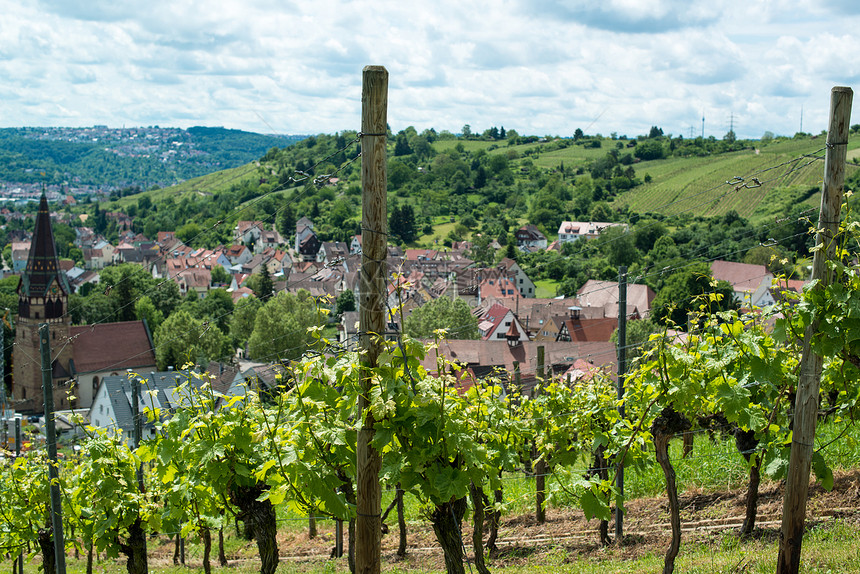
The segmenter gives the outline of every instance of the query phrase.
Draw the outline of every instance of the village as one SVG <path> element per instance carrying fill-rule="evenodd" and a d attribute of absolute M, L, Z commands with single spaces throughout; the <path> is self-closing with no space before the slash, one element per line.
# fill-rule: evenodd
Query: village
<path fill-rule="evenodd" d="M 272 226 L 261 221 L 238 221 L 233 230 L 233 243 L 213 249 L 193 249 L 178 239 L 175 232 L 160 232 L 153 239 L 132 231 L 133 219 L 124 213 L 106 213 L 119 230 L 119 242 L 113 245 L 91 227 L 76 226 L 74 244 L 83 254 L 83 267 L 57 256 L 51 221 L 61 221 L 66 214 L 50 210 L 43 195 L 33 235 L 17 231 L 12 233 L 10 275 L 21 275 L 11 389 L 5 413 L 16 410 L 38 421 L 42 406 L 41 375 L 37 329 L 42 320 L 50 323 L 56 350 L 52 368 L 60 434 L 72 438 L 79 432 L 70 413 L 82 414 L 92 426 L 130 435 L 132 422 L 129 372 L 146 380 L 144 386 L 157 392 L 159 403 L 167 406 L 176 399 L 170 390 L 190 377 L 172 368 L 159 372 L 151 326 L 143 320 L 72 325 L 68 295 L 101 289 L 98 279 L 107 267 L 124 264 L 141 265 L 154 280 L 174 282 L 182 298 L 194 293 L 203 299 L 211 289 L 225 289 L 234 303 L 256 296 L 248 279 L 265 274 L 271 277 L 274 293 L 304 290 L 328 307 L 347 292 L 355 302 L 331 320 L 343 349 L 355 350 L 358 341 L 362 236 L 354 235 L 349 243 L 320 241 L 309 218 L 298 219 L 293 237 L 286 239 Z M 440 345 L 443 355 L 462 366 L 461 391 L 488 375 L 500 375 L 527 395 L 537 382 L 539 347 L 549 373 L 570 381 L 589 380 L 596 372 L 616 376 L 617 350 L 612 338 L 622 313 L 627 320 L 647 319 L 655 293 L 647 285 L 626 284 L 626 308 L 619 308 L 619 282 L 588 280 L 573 298 L 535 298 L 535 284 L 513 258 L 502 257 L 494 267 L 480 267 L 467 257 L 473 246 L 465 240 L 443 249 L 404 249 L 390 244 L 387 257 L 389 326 L 386 336 L 397 337 L 412 311 L 441 297 L 465 301 L 478 324 L 478 339 L 459 339 L 455 324 Z M 231 360 L 195 365 L 196 372 L 207 372 L 214 390 L 226 397 L 275 386 L 287 360 L 251 361 L 240 347 Z M 750 308 L 773 304 L 782 289 L 800 290 L 804 282 L 782 280 L 778 286 L 765 266 L 717 260 L 710 265 L 713 278 L 730 283 L 738 305 Z M 558 240 L 550 243 L 534 225 L 523 225 L 515 234 L 519 252 L 559 249 L 563 243 L 593 240 L 614 223 L 564 221 L 558 231 Z M 432 371 L 435 359 L 428 356 L 426 366 Z"/>

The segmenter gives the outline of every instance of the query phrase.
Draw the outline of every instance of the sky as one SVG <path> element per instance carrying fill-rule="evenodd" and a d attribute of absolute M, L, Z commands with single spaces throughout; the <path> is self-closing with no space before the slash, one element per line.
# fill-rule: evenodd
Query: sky
<path fill-rule="evenodd" d="M 657 125 L 666 133 L 697 136 L 703 133 L 722 138 L 732 126 L 739 138 L 759 138 L 767 131 L 780 135 L 826 130 L 831 87 L 860 85 L 860 2 L 853 0 L 447 0 L 353 0 L 196 0 L 0 0 L 0 127 L 43 126 L 176 127 L 217 126 L 263 133 L 308 134 L 360 129 L 362 68 L 367 65 L 383 65 L 389 72 L 388 123 L 395 132 L 410 126 L 460 133 L 467 123 L 474 133 L 501 126 L 524 135 L 571 136 L 578 127 L 588 134 L 636 136 Z"/>

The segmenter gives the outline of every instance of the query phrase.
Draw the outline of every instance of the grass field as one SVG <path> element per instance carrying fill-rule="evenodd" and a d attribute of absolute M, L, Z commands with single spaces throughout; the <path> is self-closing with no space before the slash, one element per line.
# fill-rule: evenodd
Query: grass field
<path fill-rule="evenodd" d="M 235 168 L 221 171 L 185 181 L 174 186 L 147 192 L 145 193 L 155 204 L 170 197 L 179 202 L 185 196 L 194 195 L 198 196 L 202 194 L 211 193 L 228 189 L 231 185 L 238 184 L 248 180 L 257 180 L 259 176 L 255 164 L 251 163 Z M 124 208 L 132 204 L 137 204 L 138 200 L 143 194 L 120 198 L 115 203 Z"/>
<path fill-rule="evenodd" d="M 535 281 L 536 292 L 535 295 L 536 298 L 552 298 L 556 297 L 556 290 L 559 284 L 557 281 L 549 280 L 541 280 Z"/>
<path fill-rule="evenodd" d="M 520 559 L 510 559 L 508 564 L 498 564 L 491 560 L 488 565 L 492 571 L 503 571 L 509 574 L 541 574 L 550 571 L 556 574 L 637 574 L 662 571 L 663 555 L 651 550 L 635 557 L 623 549 L 610 547 L 582 556 L 560 544 L 534 554 L 523 548 Z M 723 573 L 767 574 L 774 573 L 779 541 L 773 537 L 741 541 L 731 534 L 715 535 L 708 541 L 683 546 L 675 565 L 675 572 L 687 574 L 718 574 Z M 841 520 L 833 520 L 813 526 L 804 538 L 801 571 L 810 574 L 834 574 L 860 571 L 860 542 L 856 524 Z M 282 562 L 277 569 L 278 574 L 340 574 L 350 572 L 346 559 L 324 561 L 298 561 Z M 165 560 L 151 561 L 149 571 L 153 574 L 186 574 L 190 572 L 202 572 L 197 545 L 188 545 L 189 566 L 174 566 Z M 439 569 L 393 563 L 385 561 L 381 570 L 390 574 L 435 574 L 445 572 Z M 123 574 L 126 570 L 122 561 L 103 561 L 95 564 L 94 571 L 99 574 Z M 250 574 L 260 571 L 255 561 L 232 564 L 226 569 L 215 566 L 214 571 Z M 69 558 L 66 571 L 70 574 L 86 574 L 86 560 Z M 38 563 L 25 564 L 25 574 L 37 574 Z M 11 571 L 9 560 L 0 560 L 0 570 Z"/>

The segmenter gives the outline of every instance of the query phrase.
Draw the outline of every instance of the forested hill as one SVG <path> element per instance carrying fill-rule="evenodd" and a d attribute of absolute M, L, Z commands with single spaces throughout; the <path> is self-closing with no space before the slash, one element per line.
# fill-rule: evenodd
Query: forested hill
<path fill-rule="evenodd" d="M 446 251 L 466 240 L 467 257 L 485 266 L 504 256 L 514 257 L 531 276 L 543 296 L 575 293 L 586 279 L 616 279 L 619 265 L 628 265 L 631 274 L 644 275 L 658 291 L 664 278 L 654 270 L 674 268 L 676 262 L 727 260 L 766 264 L 790 273 L 783 260 L 803 271 L 808 253 L 808 230 L 817 210 L 825 147 L 824 138 L 805 134 L 749 140 L 672 137 L 656 127 L 648 135 L 604 137 L 579 133 L 567 138 L 524 136 L 500 129 L 475 136 L 409 128 L 388 135 L 388 185 L 389 241 L 400 245 Z M 354 131 L 310 136 L 293 145 L 273 147 L 244 165 L 137 194 L 112 193 L 108 202 L 82 202 L 66 209 L 71 215 L 124 212 L 133 219 L 133 230 L 153 239 L 159 231 L 176 231 L 177 237 L 196 248 L 231 244 L 238 220 L 256 220 L 276 227 L 289 242 L 299 218 L 309 216 L 320 241 L 348 241 L 361 231 L 360 139 Z M 520 253 L 512 248 L 518 228 L 531 223 L 551 242 L 556 240 L 561 221 L 620 223 L 601 235 L 605 240 L 577 243 L 573 250 Z M 847 188 L 860 189 L 860 124 L 849 138 Z M 97 230 L 113 243 L 119 240 L 116 225 L 103 219 Z"/>
<path fill-rule="evenodd" d="M 33 185 L 62 186 L 69 190 L 108 190 L 133 186 L 143 188 L 171 185 L 187 179 L 246 164 L 260 157 L 273 147 L 285 147 L 306 136 L 266 135 L 217 127 L 193 127 L 188 129 L 152 127 L 114 129 L 103 126 L 84 128 L 0 128 L 0 185 L 11 187 L 17 185 Z"/>

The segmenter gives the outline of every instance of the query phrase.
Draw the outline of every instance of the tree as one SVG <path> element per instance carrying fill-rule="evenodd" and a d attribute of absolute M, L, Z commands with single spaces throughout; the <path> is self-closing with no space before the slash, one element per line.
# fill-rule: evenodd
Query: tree
<path fill-rule="evenodd" d="M 163 321 L 164 317 L 163 313 L 155 307 L 152 301 L 148 296 L 144 295 L 135 302 L 134 309 L 135 315 L 138 320 L 145 320 L 151 333 L 156 331 Z"/>
<path fill-rule="evenodd" d="M 288 359 L 296 359 L 313 346 L 316 340 L 308 330 L 314 327 L 321 327 L 325 322 L 324 314 L 318 307 L 315 299 L 305 290 L 300 290 L 297 295 L 283 291 L 273 297 L 257 312 L 253 331 L 249 339 L 249 350 L 252 358 L 265 361 L 272 361 Z"/>
<path fill-rule="evenodd" d="M 644 161 L 654 160 L 663 158 L 665 154 L 662 142 L 658 139 L 649 139 L 638 144 L 634 151 L 634 156 Z"/>
<path fill-rule="evenodd" d="M 85 297 L 75 294 L 70 295 L 69 300 L 69 312 L 71 316 L 72 323 L 77 325 L 110 322 L 115 321 L 117 310 L 116 300 L 106 295 L 100 291 L 94 291 Z"/>
<path fill-rule="evenodd" d="M 336 304 L 336 315 L 340 316 L 345 312 L 356 311 L 355 296 L 352 290 L 345 290 L 337 297 Z"/>
<path fill-rule="evenodd" d="M 178 284 L 174 281 L 167 279 L 160 282 L 156 287 L 148 290 L 146 294 L 152 301 L 156 308 L 160 310 L 165 316 L 169 316 L 180 304 L 182 300 L 179 290 Z"/>
<path fill-rule="evenodd" d="M 433 339 L 437 329 L 447 329 L 449 337 L 455 339 L 479 339 L 478 321 L 464 300 L 459 298 L 453 299 L 443 296 L 415 309 L 405 321 L 404 330 L 407 334 L 415 338 Z"/>
<path fill-rule="evenodd" d="M 409 243 L 415 241 L 417 234 L 417 229 L 413 207 L 407 203 L 401 206 L 395 206 L 389 218 L 389 233 L 394 237 L 405 243 Z"/>
<path fill-rule="evenodd" d="M 272 279 L 267 266 L 263 265 L 260 273 L 256 281 L 252 281 L 249 285 L 259 299 L 265 303 L 271 298 L 274 292 L 274 287 Z"/>
<path fill-rule="evenodd" d="M 201 234 L 201 227 L 195 222 L 191 221 L 181 226 L 176 232 L 176 237 L 184 243 L 186 244 L 190 244 L 194 243 L 196 238 Z"/>
<path fill-rule="evenodd" d="M 155 332 L 156 357 L 159 370 L 165 370 L 170 366 L 180 369 L 185 363 L 204 364 L 209 360 L 218 360 L 229 354 L 229 348 L 226 338 L 217 326 L 193 317 L 188 311 L 180 309 L 168 317 Z"/>
<path fill-rule="evenodd" d="M 409 144 L 405 133 L 401 131 L 396 137 L 395 141 L 394 156 L 402 156 L 411 154 L 412 150 Z"/>
<path fill-rule="evenodd" d="M 94 217 L 94 231 L 99 234 L 103 234 L 107 228 L 107 222 L 105 213 L 101 210 L 97 202 L 95 206 Z"/>
<path fill-rule="evenodd" d="M 148 294 L 154 282 L 150 274 L 142 266 L 130 263 L 125 263 L 118 265 L 106 267 L 100 274 L 100 283 L 106 287 L 105 291 L 115 303 L 117 312 L 116 321 L 130 321 L 135 319 L 135 302 L 142 294 Z"/>
<path fill-rule="evenodd" d="M 217 264 L 212 267 L 211 274 L 211 281 L 213 285 L 228 285 L 231 281 L 231 277 L 229 273 L 225 270 L 223 266 Z"/>
<path fill-rule="evenodd" d="M 461 131 L 464 138 L 468 138 L 472 136 L 471 128 L 469 124 L 465 124 L 462 129 Z"/>
<path fill-rule="evenodd" d="M 240 346 L 244 346 L 250 337 L 253 331 L 256 317 L 258 310 L 262 307 L 262 303 L 257 297 L 245 297 L 236 302 L 232 316 L 230 326 L 230 331 L 235 340 Z"/>
<path fill-rule="evenodd" d="M 729 310 L 737 306 L 733 299 L 733 289 L 727 282 L 714 280 L 710 274 L 710 269 L 707 263 L 699 263 L 679 270 L 669 277 L 653 302 L 651 308 L 651 317 L 660 324 L 686 329 L 689 314 L 700 309 L 704 304 L 710 312 Z"/>
<path fill-rule="evenodd" d="M 229 329 L 231 312 L 235 311 L 233 301 L 229 293 L 224 288 L 215 288 L 209 290 L 203 300 L 199 302 L 199 306 L 201 313 L 213 320 L 223 333 L 227 333 Z"/>
<path fill-rule="evenodd" d="M 584 136 L 583 130 L 580 128 L 576 128 L 576 129 L 573 136 L 574 141 L 578 141 L 582 139 Z"/>
<path fill-rule="evenodd" d="M 276 227 L 278 231 L 285 239 L 291 237 L 295 231 L 296 216 L 291 204 L 292 203 L 285 203 L 279 210 L 276 216 Z"/>

